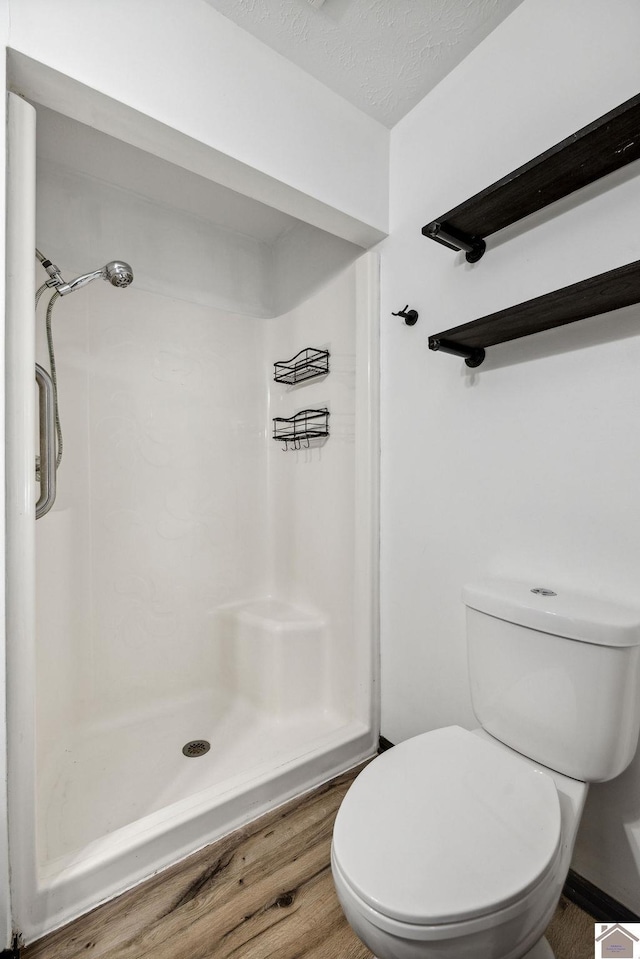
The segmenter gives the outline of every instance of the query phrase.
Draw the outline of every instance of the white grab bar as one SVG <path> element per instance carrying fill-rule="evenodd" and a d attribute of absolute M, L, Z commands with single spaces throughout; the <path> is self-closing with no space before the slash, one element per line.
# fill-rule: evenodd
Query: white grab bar
<path fill-rule="evenodd" d="M 56 497 L 56 465 L 54 404 L 53 383 L 50 375 L 41 365 L 35 364 L 35 376 L 38 387 L 39 397 L 39 438 L 40 460 L 39 466 L 40 486 L 40 496 L 35 506 L 36 520 L 47 514 L 53 505 Z"/>

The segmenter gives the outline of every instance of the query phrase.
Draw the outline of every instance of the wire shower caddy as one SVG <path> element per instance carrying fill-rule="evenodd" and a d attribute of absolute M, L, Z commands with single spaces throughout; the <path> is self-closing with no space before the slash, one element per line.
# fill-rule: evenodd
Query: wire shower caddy
<path fill-rule="evenodd" d="M 328 420 L 331 412 L 326 408 L 319 409 L 308 409 L 300 411 L 289 418 L 279 417 L 273 418 L 273 439 L 284 443 L 283 450 L 309 448 L 311 439 L 325 438 L 329 436 L 329 427 Z"/>
<path fill-rule="evenodd" d="M 292 385 L 317 377 L 325 375 L 329 372 L 329 351 L 306 347 L 289 360 L 274 362 L 274 378 L 276 382 Z"/>

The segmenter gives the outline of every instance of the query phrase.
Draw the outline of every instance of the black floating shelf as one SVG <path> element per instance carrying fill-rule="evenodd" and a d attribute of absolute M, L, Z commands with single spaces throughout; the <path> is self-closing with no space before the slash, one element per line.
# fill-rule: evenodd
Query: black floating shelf
<path fill-rule="evenodd" d="M 471 367 L 479 366 L 484 358 L 485 348 L 601 314 L 640 302 L 640 260 L 623 266 L 434 335 L 429 337 L 429 349 L 452 353 L 465 358 L 466 364 Z"/>
<path fill-rule="evenodd" d="M 604 115 L 422 228 L 424 235 L 455 251 L 465 251 L 468 262 L 475 262 L 483 255 L 485 248 L 484 238 L 602 177 L 640 158 L 640 94 Z"/>
<path fill-rule="evenodd" d="M 293 449 L 309 448 L 310 440 L 329 436 L 328 419 L 330 414 L 328 408 L 321 409 L 309 409 L 300 411 L 290 418 L 277 417 L 273 418 L 273 439 L 284 443 L 283 449 L 287 450 L 290 444 Z"/>
<path fill-rule="evenodd" d="M 310 348 L 305 348 L 289 360 L 274 363 L 274 381 L 291 385 L 329 373 L 329 351 Z"/>

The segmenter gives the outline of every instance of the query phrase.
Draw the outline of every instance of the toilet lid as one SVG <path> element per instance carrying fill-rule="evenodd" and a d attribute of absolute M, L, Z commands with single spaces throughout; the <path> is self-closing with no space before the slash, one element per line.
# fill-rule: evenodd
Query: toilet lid
<path fill-rule="evenodd" d="M 474 918 L 509 906 L 530 892 L 554 865 L 560 842 L 560 807 L 554 780 L 508 750 L 483 740 L 460 727 L 452 726 L 417 736 L 383 753 L 361 772 L 349 790 L 338 813 L 334 828 L 333 855 L 346 881 L 363 901 L 384 915 L 407 923 L 440 924 Z"/>

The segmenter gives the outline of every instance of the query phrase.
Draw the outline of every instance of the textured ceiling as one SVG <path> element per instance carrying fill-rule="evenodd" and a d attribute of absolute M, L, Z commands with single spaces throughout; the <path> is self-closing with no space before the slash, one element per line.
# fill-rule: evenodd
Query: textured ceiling
<path fill-rule="evenodd" d="M 512 11 L 523 0 L 325 0 L 319 7 L 316 0 L 205 0 L 214 8 L 384 125 L 391 127 L 414 106 Z"/>

